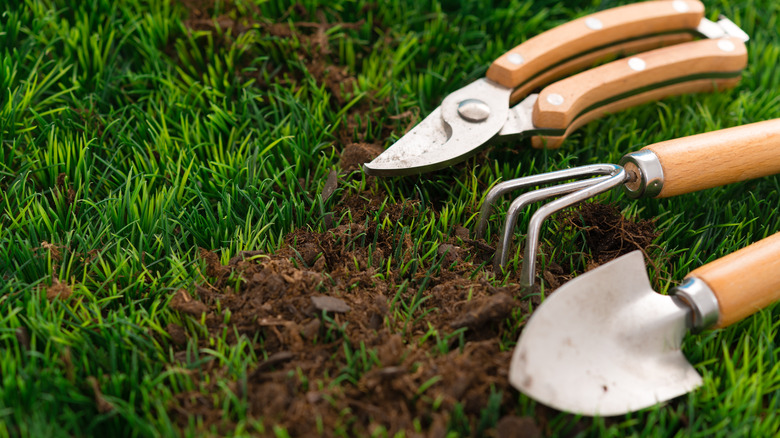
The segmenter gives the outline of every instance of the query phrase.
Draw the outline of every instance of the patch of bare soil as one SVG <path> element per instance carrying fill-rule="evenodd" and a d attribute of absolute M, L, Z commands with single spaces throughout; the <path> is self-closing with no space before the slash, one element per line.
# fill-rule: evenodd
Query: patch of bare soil
<path fill-rule="evenodd" d="M 213 252 L 201 248 L 207 281 L 194 287 L 194 294 L 178 290 L 170 302 L 172 308 L 197 320 L 204 320 L 211 339 L 226 335 L 231 344 L 240 336 L 256 340 L 253 348 L 261 358 L 244 382 L 234 382 L 229 391 L 249 401 L 249 417 L 264 419 L 265 426 L 281 425 L 294 436 L 331 435 L 340 427 L 355 435 L 368 435 L 383 427 L 390 436 L 401 430 L 414 435 L 419 427 L 426 436 L 444 436 L 448 429 L 475 435 L 506 436 L 541 436 L 556 412 L 544 407 L 534 418 L 514 416 L 517 392 L 509 386 L 507 377 L 511 351 L 501 349 L 502 340 L 517 332 L 509 323 L 512 313 L 529 313 L 529 303 L 518 286 L 495 287 L 489 283 L 490 263 L 483 270 L 476 267 L 484 257 L 486 243 L 471 241 L 465 228 L 456 229 L 456 236 L 438 248 L 443 268 L 429 277 L 422 271 L 411 276 L 387 271 L 389 257 L 412 260 L 413 243 L 378 227 L 377 223 L 401 221 L 419 206 L 414 203 L 382 206 L 384 198 L 366 193 L 340 198 L 336 215 L 342 217 L 348 209 L 353 221 L 319 232 L 299 229 L 286 237 L 286 247 L 275 255 L 253 251 L 238 253 L 224 266 Z M 604 263 L 608 257 L 652 241 L 648 222 L 626 222 L 612 206 L 586 205 L 566 219 L 593 237 L 594 259 Z M 232 422 L 222 414 L 222 403 L 197 391 L 179 393 L 169 411 L 184 426 L 195 416 L 221 430 L 231 430 Z M 214 377 L 228 373 L 211 361 L 194 378 L 209 392 L 226 396 Z M 187 361 L 189 335 L 183 327 L 171 323 L 167 328 L 177 359 Z M 500 401 L 500 415 L 486 431 L 480 429 L 491 394 Z M 561 272 L 543 273 L 558 282 L 574 274 Z M 211 340 L 200 338 L 198 348 L 210 348 Z M 381 206 L 384 213 L 377 220 L 373 219 Z"/>
<path fill-rule="evenodd" d="M 508 385 L 507 372 L 511 351 L 502 351 L 499 340 L 507 329 L 505 319 L 519 304 L 517 286 L 493 287 L 484 275 L 471 276 L 474 265 L 462 261 L 467 245 L 457 250 L 452 243 L 442 252 L 454 266 L 426 279 L 423 272 L 408 278 L 385 273 L 387 260 L 394 253 L 411 258 L 412 242 L 398 239 L 367 218 L 381 206 L 378 198 L 365 195 L 345 197 L 339 204 L 351 211 L 353 221 L 322 233 L 299 230 L 287 236 L 288 247 L 276 254 L 240 253 L 223 267 L 213 252 L 200 250 L 209 282 L 196 286 L 194 295 L 178 290 L 171 302 L 172 308 L 200 320 L 202 314 L 211 337 L 219 337 L 228 328 L 228 342 L 236 342 L 235 334 L 258 340 L 255 349 L 264 358 L 251 373 L 244 389 L 236 385 L 236 392 L 249 400 L 250 416 L 284 426 L 296 437 L 318 433 L 318 426 L 331 433 L 338 425 L 350 424 L 350 432 L 360 435 L 368 434 L 381 425 L 391 434 L 400 431 L 413 432 L 415 419 L 423 419 L 422 428 L 432 436 L 444 436 L 457 404 L 463 412 L 468 430 L 475 431 L 492 390 L 501 394 L 502 412 L 510 415 L 516 393 Z M 184 425 L 192 414 L 201 416 L 206 422 L 231 427 L 220 414 L 221 405 L 194 392 L 180 394 L 171 410 Z M 177 358 L 186 359 L 187 332 L 173 323 L 168 329 Z M 386 206 L 381 220 L 397 221 L 415 205 Z M 198 346 L 207 348 L 210 340 L 202 339 Z M 225 371 L 216 368 L 208 371 L 216 375 Z M 418 305 L 410 310 L 401 301 Z"/>
<path fill-rule="evenodd" d="M 570 211 L 563 213 L 563 220 L 574 227 L 583 231 L 592 256 L 591 267 L 598 266 L 635 250 L 645 251 L 652 246 L 652 242 L 660 235 L 656 230 L 655 222 L 651 220 L 632 221 L 625 219 L 615 205 L 596 203 L 585 203 Z"/>

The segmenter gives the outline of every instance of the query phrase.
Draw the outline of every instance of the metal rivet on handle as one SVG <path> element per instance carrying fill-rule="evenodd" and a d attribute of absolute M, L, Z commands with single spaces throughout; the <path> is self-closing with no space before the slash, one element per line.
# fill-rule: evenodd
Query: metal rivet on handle
<path fill-rule="evenodd" d="M 553 93 L 547 96 L 547 102 L 553 105 L 558 106 L 564 103 L 564 97 L 558 94 Z"/>
<path fill-rule="evenodd" d="M 635 57 L 628 60 L 628 64 L 631 69 L 635 71 L 641 71 L 645 69 L 646 68 L 646 64 L 644 60 L 643 60 L 639 58 Z"/>
<path fill-rule="evenodd" d="M 677 0 L 673 2 L 673 7 L 677 12 L 684 13 L 689 11 L 689 6 L 685 1 Z"/>
<path fill-rule="evenodd" d="M 484 102 L 477 99 L 466 99 L 459 104 L 458 109 L 459 115 L 464 119 L 471 122 L 480 122 L 488 118 L 490 114 L 490 107 Z"/>
<path fill-rule="evenodd" d="M 511 63 L 515 65 L 520 65 L 524 63 L 524 59 L 523 56 L 517 53 L 511 53 L 507 56 L 507 60 Z"/>
<path fill-rule="evenodd" d="M 722 50 L 726 52 L 730 52 L 734 51 L 736 47 L 733 42 L 727 39 L 722 39 L 718 41 L 718 47 Z"/>
<path fill-rule="evenodd" d="M 585 21 L 586 26 L 591 29 L 594 30 L 598 30 L 603 28 L 603 26 L 602 22 L 598 19 L 593 17 L 588 17 Z"/>

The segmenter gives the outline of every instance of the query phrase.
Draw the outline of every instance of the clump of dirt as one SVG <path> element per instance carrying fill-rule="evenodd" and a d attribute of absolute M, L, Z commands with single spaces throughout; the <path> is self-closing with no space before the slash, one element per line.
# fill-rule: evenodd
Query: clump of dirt
<path fill-rule="evenodd" d="M 501 419 L 498 423 L 496 429 L 496 436 L 510 438 L 537 438 L 541 436 L 541 431 L 532 418 L 526 417 L 520 417 L 509 415 Z"/>
<path fill-rule="evenodd" d="M 47 299 L 51 301 L 57 299 L 63 300 L 67 300 L 72 295 L 72 291 L 70 287 L 65 283 L 60 282 L 55 276 L 52 280 L 52 285 L 46 289 L 46 295 Z"/>
<path fill-rule="evenodd" d="M 357 170 L 361 169 L 362 164 L 371 161 L 384 151 L 383 147 L 380 145 L 368 143 L 354 143 L 346 145 L 341 154 L 340 166 L 342 170 L 347 171 Z"/>
<path fill-rule="evenodd" d="M 593 267 L 601 265 L 630 252 L 636 250 L 645 251 L 652 246 L 652 242 L 658 237 L 654 220 L 647 220 L 631 221 L 624 218 L 616 206 L 610 204 L 592 203 L 585 203 L 571 211 L 563 213 L 563 221 L 584 232 L 587 244 L 591 252 Z"/>
<path fill-rule="evenodd" d="M 191 298 L 187 291 L 180 289 L 176 293 L 168 305 L 174 310 L 196 317 L 200 317 L 201 314 L 208 312 L 208 308 L 201 302 Z"/>

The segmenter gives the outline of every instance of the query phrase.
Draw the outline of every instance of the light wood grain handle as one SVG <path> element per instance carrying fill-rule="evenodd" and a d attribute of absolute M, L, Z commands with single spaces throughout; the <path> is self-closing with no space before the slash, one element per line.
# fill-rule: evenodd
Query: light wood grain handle
<path fill-rule="evenodd" d="M 657 197 L 668 197 L 755 178 L 780 173 L 780 119 L 774 119 L 653 144 L 643 148 L 653 151 L 658 158 L 663 172 L 663 187 Z"/>
<path fill-rule="evenodd" d="M 628 41 L 592 51 L 560 63 L 531 78 L 514 89 L 510 98 L 510 105 L 513 105 L 528 96 L 531 92 L 562 78 L 584 70 L 595 65 L 611 61 L 617 58 L 642 52 L 662 47 L 693 41 L 694 35 L 688 32 L 677 33 L 657 35 Z"/>
<path fill-rule="evenodd" d="M 733 88 L 738 84 L 740 77 L 724 79 L 702 79 L 684 82 L 643 92 L 624 99 L 613 102 L 586 112 L 574 120 L 568 127 L 563 136 L 536 136 L 531 139 L 533 147 L 539 149 L 556 149 L 560 147 L 568 135 L 575 131 L 580 127 L 607 114 L 612 114 L 645 103 L 683 94 L 711 92 Z"/>
<path fill-rule="evenodd" d="M 704 281 L 718 298 L 719 318 L 715 328 L 726 327 L 758 311 L 780 299 L 780 232 L 708 264 L 691 272 L 687 277 L 695 277 Z"/>
<path fill-rule="evenodd" d="M 648 1 L 601 11 L 566 23 L 534 37 L 517 46 L 494 61 L 486 74 L 488 78 L 510 88 L 515 88 L 548 69 L 589 52 L 601 50 L 608 46 L 649 35 L 676 32 L 696 29 L 704 14 L 704 7 L 701 2 L 689 0 L 670 0 L 666 1 Z"/>
<path fill-rule="evenodd" d="M 622 101 L 629 102 L 633 105 L 644 103 L 643 99 L 637 100 L 635 96 L 656 97 L 648 91 L 689 83 L 694 91 L 698 89 L 697 81 L 707 80 L 737 79 L 747 63 L 747 51 L 743 42 L 735 38 L 714 39 L 710 39 L 690 42 L 645 52 L 630 58 L 618 60 L 558 81 L 542 90 L 534 108 L 533 117 L 534 125 L 539 128 L 565 131 L 579 118 L 587 114 L 592 119 L 606 113 L 600 109 Z M 682 85 L 675 92 L 683 92 L 687 89 Z"/>

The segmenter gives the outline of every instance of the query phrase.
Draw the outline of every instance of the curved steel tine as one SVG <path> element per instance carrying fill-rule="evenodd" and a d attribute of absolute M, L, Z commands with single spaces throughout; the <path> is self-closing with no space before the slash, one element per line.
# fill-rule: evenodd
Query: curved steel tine
<path fill-rule="evenodd" d="M 610 176 L 602 176 L 600 177 L 575 181 L 573 182 L 535 190 L 524 194 L 514 199 L 508 210 L 504 224 L 502 236 L 497 245 L 494 261 L 495 267 L 505 267 L 508 261 L 513 233 L 519 214 L 524 208 L 533 203 L 586 188 L 604 181 L 610 178 Z"/>
<path fill-rule="evenodd" d="M 614 165 L 610 164 L 594 164 L 540 174 L 523 177 L 510 180 L 496 184 L 487 194 L 480 211 L 480 217 L 476 231 L 475 238 L 478 239 L 484 237 L 492 207 L 496 200 L 506 193 L 515 190 L 536 186 L 541 184 L 558 182 L 564 180 L 588 176 L 599 175 L 610 175 L 614 173 Z"/>
<path fill-rule="evenodd" d="M 587 187 L 578 191 L 568 194 L 544 205 L 535 212 L 530 219 L 521 271 L 520 282 L 522 286 L 529 287 L 534 284 L 534 277 L 536 260 L 536 256 L 541 228 L 543 221 L 553 213 L 598 195 L 626 182 L 629 178 L 628 174 L 621 166 L 613 165 L 616 169 L 615 173 L 604 181 Z"/>

